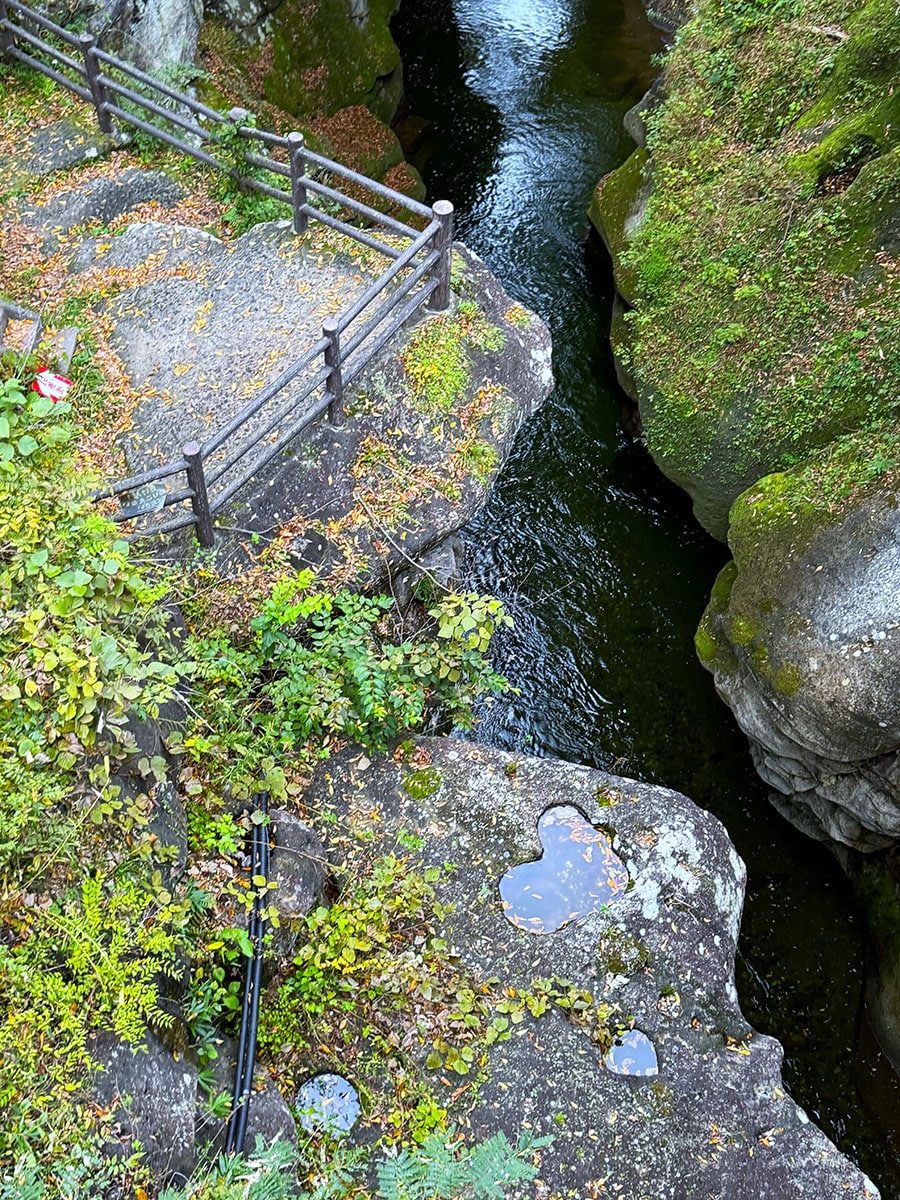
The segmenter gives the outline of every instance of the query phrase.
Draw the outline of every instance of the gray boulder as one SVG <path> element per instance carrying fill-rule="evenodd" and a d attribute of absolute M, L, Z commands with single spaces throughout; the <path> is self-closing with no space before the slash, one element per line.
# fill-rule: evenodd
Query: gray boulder
<path fill-rule="evenodd" d="M 900 515 L 894 497 L 875 486 L 834 513 L 828 504 L 783 512 L 781 521 L 774 517 L 768 500 L 784 491 L 784 476 L 765 479 L 734 504 L 729 539 L 735 561 L 723 570 L 697 637 L 701 657 L 714 675 L 717 688 L 749 738 L 758 773 L 774 787 L 777 807 L 810 835 L 865 851 L 881 849 L 900 838 L 900 715 L 895 700 L 900 690 Z"/>
<path fill-rule="evenodd" d="M 176 1175 L 188 1177 L 196 1164 L 194 1126 L 197 1095 L 197 1070 L 189 1060 L 176 1057 L 148 1030 L 144 1046 L 133 1046 L 125 1043 L 112 1033 L 100 1032 L 89 1046 L 89 1053 L 99 1069 L 93 1080 L 92 1097 L 96 1103 L 113 1111 L 119 1139 L 108 1148 L 126 1158 L 135 1151 L 139 1141 L 145 1162 L 160 1181 Z"/>
<path fill-rule="evenodd" d="M 780 1073 L 782 1053 L 777 1041 L 753 1032 L 740 1012 L 734 985 L 734 965 L 745 870 L 719 821 L 674 792 L 565 763 L 521 758 L 459 741 L 421 738 L 415 745 L 416 771 L 392 758 L 361 759 L 348 750 L 321 768 L 306 799 L 312 807 L 335 805 L 360 834 L 371 833 L 373 854 L 394 848 L 400 830 L 421 835 L 420 865 L 442 868 L 436 899 L 449 908 L 440 930 L 460 962 L 478 978 L 495 978 L 500 988 L 528 989 L 536 978 L 561 977 L 611 1007 L 620 1031 L 632 1026 L 651 1040 L 659 1074 L 630 1076 L 610 1071 L 585 1028 L 568 1023 L 556 1009 L 514 1027 L 511 1037 L 488 1048 L 487 1081 L 451 1114 L 477 1138 L 503 1129 L 513 1142 L 523 1127 L 555 1139 L 542 1154 L 540 1177 L 547 1194 L 585 1197 L 602 1194 L 687 1200 L 741 1200 L 875 1196 L 879 1193 L 786 1095 Z M 512 867 L 547 854 L 537 834 L 538 820 L 549 807 L 574 806 L 594 827 L 603 824 L 628 875 L 628 886 L 551 934 L 535 934 L 508 921 L 497 889 Z M 531 891 L 531 901 L 543 902 L 587 851 L 579 840 L 568 863 Z M 440 1069 L 431 1075 L 436 1089 L 449 1097 Z M 428 1045 L 417 1052 L 424 1070 Z"/>
<path fill-rule="evenodd" d="M 239 470 L 256 476 L 239 489 L 219 519 L 218 555 L 232 569 L 239 569 L 277 538 L 298 566 L 310 565 L 380 587 L 413 568 L 399 586 L 407 593 L 419 560 L 444 543 L 478 510 L 523 421 L 540 405 L 553 386 L 549 333 L 541 321 L 513 302 L 477 257 L 458 245 L 454 253 L 463 309 L 458 318 L 462 383 L 458 395 L 432 402 L 412 385 L 403 359 L 434 317 L 418 312 L 345 392 L 345 423 L 337 428 L 322 415 L 266 463 L 268 447 L 322 401 L 319 391 L 302 400 L 296 393 L 321 369 L 321 358 L 309 364 L 206 463 L 213 495 L 239 482 L 224 458 L 247 446 Z M 88 241 L 72 258 L 73 271 L 142 266 L 140 286 L 123 289 L 109 305 L 113 345 L 139 398 L 121 446 L 130 472 L 136 472 L 180 456 L 187 440 L 204 441 L 239 413 L 253 397 L 321 338 L 323 320 L 361 295 L 383 269 L 384 262 L 313 225 L 303 239 L 294 236 L 287 220 L 259 225 L 230 245 L 197 231 L 152 224 L 135 225 L 110 244 Z M 434 565 L 439 575 L 454 570 L 447 552 Z M 419 352 L 427 376 L 428 356 L 444 352 L 426 345 Z M 170 552 L 183 553 L 189 533 Z M 150 516 L 142 527 L 151 533 L 157 518 Z M 174 477 L 169 490 L 181 487 L 183 477 Z"/>
<path fill-rule="evenodd" d="M 126 57 L 145 72 L 167 80 L 171 84 L 179 87 L 178 68 L 193 63 L 204 12 L 203 0 L 136 0 L 131 23 L 125 41 Z"/>
<path fill-rule="evenodd" d="M 272 950 L 277 957 L 288 957 L 293 953 L 304 926 L 303 920 L 318 901 L 324 888 L 326 876 L 326 863 L 324 847 L 315 830 L 305 822 L 287 811 L 275 809 L 269 814 L 274 842 L 270 861 L 269 880 L 277 885 L 269 900 L 276 907 L 280 924 L 278 929 L 272 930 Z"/>
<path fill-rule="evenodd" d="M 118 144 L 118 137 L 102 134 L 97 127 L 96 118 L 88 116 L 66 117 L 52 125 L 22 133 L 16 157 L 0 155 L 0 177 L 4 190 L 24 189 L 30 181 L 102 157 Z"/>

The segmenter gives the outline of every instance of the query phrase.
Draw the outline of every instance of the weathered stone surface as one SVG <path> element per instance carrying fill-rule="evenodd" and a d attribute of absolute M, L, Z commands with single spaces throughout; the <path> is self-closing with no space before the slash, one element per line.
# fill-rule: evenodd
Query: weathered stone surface
<path fill-rule="evenodd" d="M 146 774 L 144 762 L 157 758 L 166 758 L 166 739 L 182 727 L 185 717 L 185 709 L 181 700 L 175 697 L 159 705 L 158 715 L 140 720 L 133 714 L 129 714 L 127 732 L 134 740 L 136 748 L 120 768 L 120 773 L 138 775 Z"/>
<path fill-rule="evenodd" d="M 204 7 L 207 16 L 219 18 L 228 28 L 234 31 L 240 36 L 241 40 L 251 44 L 261 43 L 271 36 L 273 21 L 273 5 L 267 0 L 208 0 Z"/>
<path fill-rule="evenodd" d="M 280 928 L 272 930 L 273 952 L 279 956 L 288 957 L 293 953 L 299 937 L 302 919 L 309 913 L 322 894 L 326 877 L 326 859 L 322 842 L 312 827 L 287 811 L 275 809 L 269 814 L 274 842 L 270 863 L 269 879 L 277 885 L 269 900 L 277 908 Z"/>
<path fill-rule="evenodd" d="M 623 117 L 623 126 L 631 138 L 637 143 L 638 147 L 646 149 L 647 145 L 647 118 L 661 102 L 663 91 L 662 76 L 660 75 L 651 87 L 636 104 L 626 111 Z"/>
<path fill-rule="evenodd" d="M 342 806 L 357 828 L 373 833 L 373 851 L 394 846 L 400 829 L 423 837 L 422 865 L 456 864 L 437 886 L 439 902 L 452 906 L 441 931 L 469 970 L 521 990 L 538 977 L 560 976 L 616 1007 L 617 1019 L 648 1034 L 658 1057 L 659 1075 L 652 1080 L 611 1074 L 584 1030 L 567 1023 L 555 1010 L 515 1028 L 511 1039 L 489 1047 L 489 1074 L 464 1120 L 475 1137 L 503 1129 L 513 1141 L 523 1126 L 556 1139 L 542 1155 L 541 1177 L 549 1194 L 576 1197 L 607 1195 L 678 1200 L 737 1200 L 876 1196 L 877 1191 L 785 1094 L 780 1075 L 781 1049 L 775 1040 L 753 1033 L 739 1011 L 733 975 L 745 870 L 719 822 L 677 793 L 556 761 L 525 759 L 455 740 L 420 739 L 415 762 L 428 765 L 436 792 L 414 801 L 404 785 L 411 769 L 393 760 L 356 758 L 350 750 L 321 767 L 307 801 Z M 549 805 L 576 806 L 588 820 L 609 830 L 632 881 L 607 907 L 540 937 L 513 926 L 504 915 L 497 890 L 501 878 L 514 864 L 541 856 L 536 821 Z"/>
<path fill-rule="evenodd" d="M 355 575 L 375 588 L 387 588 L 395 573 L 404 571 L 459 529 L 479 510 L 492 482 L 509 453 L 518 430 L 549 394 L 553 383 L 549 334 L 542 321 L 514 305 L 497 280 L 467 248 L 456 246 L 463 289 L 502 336 L 502 346 L 468 345 L 469 383 L 447 413 L 428 413 L 411 393 L 403 359 L 417 324 L 412 322 L 372 364 L 346 397 L 345 407 L 352 417 L 340 430 L 324 424 L 305 433 L 298 448 L 265 476 L 263 486 L 248 487 L 245 500 L 224 523 L 265 534 L 292 514 L 316 514 L 325 530 L 347 520 L 353 521 L 352 546 L 335 542 L 309 525 L 289 546 L 297 563 L 345 573 L 355 560 L 365 564 Z M 476 472 L 465 467 L 464 448 L 473 434 L 485 446 L 489 464 Z M 367 468 L 366 449 L 383 444 L 398 466 Z M 490 411 L 466 432 L 465 413 L 490 399 Z M 416 487 L 415 475 L 432 480 L 430 487 Z M 392 510 L 395 494 L 401 502 L 396 518 Z"/>
<path fill-rule="evenodd" d="M 0 156 L 0 178 L 5 188 L 12 190 L 27 183 L 30 179 L 43 177 L 104 155 L 118 144 L 117 138 L 102 134 L 94 121 L 89 118 L 82 120 L 66 118 L 55 123 L 23 134 L 20 147 L 21 153 L 14 159 Z"/>
<path fill-rule="evenodd" d="M 336 297 L 349 304 L 377 275 L 360 262 L 323 253 L 318 238 L 295 239 L 286 220 L 257 226 L 230 245 L 208 234 L 158 225 L 133 227 L 104 254 L 103 263 L 114 267 L 152 264 L 149 281 L 121 293 L 109 310 L 116 325 L 112 341 L 133 384 L 149 393 L 136 410 L 126 447 L 130 469 L 142 470 L 154 462 L 179 456 L 184 442 L 194 437 L 203 440 L 238 412 L 259 389 L 320 338 L 322 322 L 336 307 Z M 263 422 L 246 427 L 251 435 Z M 287 415 L 298 415 L 288 402 Z M 284 409 L 289 393 L 279 403 Z"/>
<path fill-rule="evenodd" d="M 337 429 L 321 416 L 241 490 L 220 522 L 221 557 L 238 565 L 263 548 L 286 526 L 291 526 L 290 552 L 298 563 L 336 569 L 383 585 L 458 530 L 478 509 L 523 420 L 538 407 L 552 387 L 549 335 L 544 324 L 513 302 L 476 257 L 460 246 L 454 251 L 461 291 L 491 335 L 464 340 L 466 381 L 459 396 L 437 411 L 414 394 L 401 359 L 427 315 L 412 318 L 345 394 L 346 424 Z M 180 456 L 185 441 L 206 438 L 238 413 L 259 390 L 320 339 L 323 318 L 352 302 L 377 276 L 384 262 L 328 238 L 317 225 L 299 240 L 285 221 L 258 226 L 231 246 L 198 232 L 155 224 L 134 226 L 111 243 L 91 241 L 73 255 L 72 269 L 147 266 L 148 282 L 121 291 L 108 309 L 113 325 L 111 340 L 140 398 L 123 441 L 128 470 L 137 471 Z M 269 434 L 241 466 L 260 458 L 271 440 L 321 399 L 318 392 L 300 404 L 287 388 L 219 454 Z M 320 358 L 297 376 L 297 386 L 322 366 Z"/>
<path fill-rule="evenodd" d="M 455 532 L 448 536 L 426 552 L 418 556 L 415 562 L 393 574 L 391 579 L 392 593 L 399 609 L 405 609 L 414 596 L 414 587 L 424 579 L 438 590 L 459 588 L 462 580 L 463 560 L 462 540 Z"/>
<path fill-rule="evenodd" d="M 153 256 L 159 256 L 167 267 L 196 267 L 215 254 L 222 244 L 215 236 L 197 228 L 158 222 L 142 222 L 130 226 L 119 236 L 112 240 L 107 237 L 85 238 L 74 251 L 69 270 L 75 273 L 81 273 L 96 265 L 126 269 L 142 265 Z"/>
<path fill-rule="evenodd" d="M 724 570 L 697 638 L 701 656 L 715 677 L 717 687 L 750 739 L 757 770 L 777 790 L 776 805 L 806 832 L 862 850 L 880 849 L 900 837 L 900 648 L 900 513 L 895 498 L 876 487 L 835 514 L 822 510 L 767 519 L 770 498 L 783 486 L 775 476 L 741 497 L 732 511 L 730 540 L 735 562 Z"/>
<path fill-rule="evenodd" d="M 179 65 L 194 63 L 199 32 L 203 17 L 203 0 L 136 0 L 131 24 L 128 30 L 125 45 L 125 57 L 147 73 L 164 77 Z"/>
<path fill-rule="evenodd" d="M 118 1142 L 110 1148 L 124 1157 L 134 1152 L 136 1142 L 140 1142 L 144 1161 L 160 1182 L 176 1174 L 188 1176 L 195 1166 L 194 1123 L 197 1098 L 197 1075 L 195 1066 L 185 1059 L 175 1060 L 171 1052 L 148 1030 L 145 1049 L 126 1044 L 111 1033 L 100 1033 L 89 1047 L 91 1056 L 101 1069 L 93 1079 L 92 1094 L 98 1104 L 115 1110 L 120 1133 Z"/>
<path fill-rule="evenodd" d="M 45 204 L 39 206 L 22 204 L 19 210 L 19 220 L 42 231 L 45 235 L 43 245 L 45 251 L 54 249 L 60 236 L 79 226 L 94 220 L 108 222 L 146 201 L 155 201 L 163 207 L 173 207 L 185 197 L 182 188 L 172 179 L 162 172 L 131 168 L 114 177 L 102 176 L 81 186 L 58 194 Z"/>
<path fill-rule="evenodd" d="M 167 780 L 153 790 L 154 811 L 150 825 L 150 832 L 157 837 L 160 847 L 168 848 L 166 875 L 172 881 L 181 879 L 187 862 L 187 820 L 185 808 L 172 780 Z"/>
<path fill-rule="evenodd" d="M 84 0 L 79 6 L 79 12 L 87 15 L 89 27 L 108 52 L 114 53 L 148 73 L 164 80 L 172 86 L 177 86 L 177 67 L 194 62 L 203 13 L 203 0 Z M 44 6 L 56 20 L 64 26 L 71 20 L 72 10 L 63 0 L 48 0 Z"/>

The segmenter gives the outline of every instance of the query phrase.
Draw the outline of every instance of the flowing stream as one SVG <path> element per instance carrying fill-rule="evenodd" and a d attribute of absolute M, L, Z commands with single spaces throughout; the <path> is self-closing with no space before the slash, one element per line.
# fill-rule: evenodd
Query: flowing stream
<path fill-rule="evenodd" d="M 609 261 L 590 231 L 585 213 L 597 180 L 624 160 L 632 147 L 620 120 L 653 78 L 651 55 L 661 47 L 636 0 L 404 0 L 393 26 L 405 65 L 410 114 L 398 129 L 433 198 L 451 199 L 457 210 L 457 236 L 483 258 L 513 296 L 540 314 L 553 331 L 556 391 L 524 429 L 485 510 L 465 532 L 472 585 L 501 597 L 516 620 L 515 629 L 498 643 L 496 665 L 519 691 L 486 710 L 478 736 L 494 745 L 581 762 L 679 789 L 722 819 L 750 870 L 737 973 L 742 1007 L 749 1020 L 785 1046 L 784 1078 L 796 1100 L 879 1185 L 885 1198 L 900 1200 L 900 1141 L 890 1127 L 893 1079 L 876 1052 L 859 1052 L 865 953 L 863 929 L 844 878 L 828 854 L 789 827 L 768 804 L 743 738 L 694 655 L 692 637 L 713 582 L 728 554 L 695 523 L 685 497 L 661 476 L 642 447 L 629 443 L 619 427 L 622 404 L 606 342 L 613 288 Z"/>

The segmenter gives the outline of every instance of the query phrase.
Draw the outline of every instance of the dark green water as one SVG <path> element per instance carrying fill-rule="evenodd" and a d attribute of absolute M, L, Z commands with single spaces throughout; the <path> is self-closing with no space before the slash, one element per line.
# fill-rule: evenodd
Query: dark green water
<path fill-rule="evenodd" d="M 589 235 L 585 213 L 596 180 L 620 163 L 631 149 L 620 119 L 653 78 L 650 55 L 660 47 L 638 9 L 625 9 L 621 0 L 405 0 L 393 26 L 404 60 L 410 107 L 432 123 L 412 141 L 415 122 L 405 122 L 409 157 L 424 175 L 432 199 L 450 198 L 457 209 L 457 236 L 484 259 L 513 296 L 543 316 L 553 332 L 556 392 L 523 431 L 485 510 L 465 532 L 472 585 L 503 598 L 517 625 L 497 646 L 497 665 L 520 692 L 485 712 L 478 736 L 492 744 L 578 761 L 677 788 L 721 817 L 750 872 L 738 968 L 738 986 L 747 1019 L 785 1045 L 785 1079 L 796 1101 L 878 1182 L 885 1197 L 900 1200 L 897 1145 L 886 1130 L 896 1095 L 884 1063 L 858 1051 L 865 950 L 863 931 L 844 878 L 824 849 L 798 835 L 769 806 L 742 737 L 693 653 L 692 637 L 725 551 L 695 524 L 684 496 L 662 478 L 643 449 L 627 442 L 619 423 L 622 406 L 606 341 L 613 287 L 608 259 Z"/>

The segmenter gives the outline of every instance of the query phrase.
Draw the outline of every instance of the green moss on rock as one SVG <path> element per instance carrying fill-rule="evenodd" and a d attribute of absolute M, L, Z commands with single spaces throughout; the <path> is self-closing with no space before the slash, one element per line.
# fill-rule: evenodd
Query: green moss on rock
<path fill-rule="evenodd" d="M 777 690 L 784 695 L 792 697 L 798 692 L 802 683 L 802 676 L 796 665 L 790 662 L 784 662 L 774 675 L 774 684 Z"/>
<path fill-rule="evenodd" d="M 747 646 L 757 636 L 760 627 L 758 623 L 742 616 L 734 616 L 731 622 L 731 636 L 733 641 L 740 646 Z"/>
<path fill-rule="evenodd" d="M 638 149 L 628 158 L 623 166 L 602 179 L 595 190 L 589 210 L 589 218 L 606 243 L 613 259 L 617 288 L 628 299 L 637 289 L 637 280 L 621 257 L 629 245 L 630 230 L 636 210 L 639 206 L 649 161 L 647 150 Z"/>
<path fill-rule="evenodd" d="M 701 662 L 709 668 L 716 660 L 716 642 L 705 622 L 702 622 L 695 633 L 694 641 L 696 651 Z"/>
<path fill-rule="evenodd" d="M 432 767 L 426 767 L 412 772 L 405 776 L 403 783 L 405 791 L 415 800 L 422 801 L 434 795 L 439 791 L 441 784 L 441 776 L 440 771 Z"/>
<path fill-rule="evenodd" d="M 892 333 L 900 300 L 900 275 L 890 264 L 900 248 L 900 60 L 900 12 L 886 0 L 871 0 L 859 7 L 841 0 L 750 6 L 699 0 L 695 18 L 684 27 L 666 68 L 666 99 L 647 122 L 653 185 L 642 221 L 628 219 L 643 204 L 642 191 L 649 167 L 643 151 L 603 184 L 591 212 L 611 242 L 621 289 L 636 308 L 628 315 L 627 366 L 639 399 L 648 446 L 663 469 L 693 495 L 700 520 L 719 537 L 725 535 L 729 506 L 756 478 L 791 471 L 855 431 L 876 438 L 895 427 L 900 413 L 900 344 Z"/>
<path fill-rule="evenodd" d="M 280 108 L 306 119 L 332 115 L 342 108 L 363 104 L 384 122 L 389 122 L 402 93 L 399 53 L 387 24 L 397 7 L 397 0 L 366 0 L 367 15 L 361 20 L 350 17 L 345 0 L 284 0 L 274 15 L 274 52 L 271 68 L 265 76 L 265 95 Z"/>
<path fill-rule="evenodd" d="M 635 974 L 646 966 L 650 958 L 649 948 L 631 931 L 617 927 L 610 927 L 603 935 L 598 946 L 597 955 L 597 966 L 600 973 L 629 976 Z"/>

